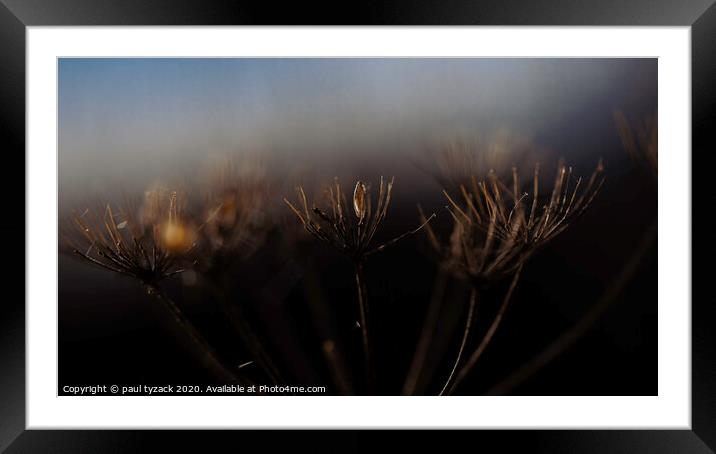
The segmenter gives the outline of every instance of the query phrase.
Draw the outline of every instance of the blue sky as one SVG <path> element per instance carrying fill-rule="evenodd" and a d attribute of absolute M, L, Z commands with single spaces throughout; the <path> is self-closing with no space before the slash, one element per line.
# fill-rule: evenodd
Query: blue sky
<path fill-rule="evenodd" d="M 59 148 L 61 185 L 70 186 L 81 178 L 102 181 L 113 176 L 156 172 L 169 163 L 195 162 L 197 155 L 255 149 L 295 154 L 307 149 L 336 154 L 347 147 L 375 149 L 385 146 L 419 147 L 456 137 L 466 137 L 503 126 L 535 135 L 560 127 L 577 127 L 591 118 L 607 118 L 614 107 L 636 110 L 656 109 L 656 60 L 572 59 L 64 59 L 59 60 Z"/>

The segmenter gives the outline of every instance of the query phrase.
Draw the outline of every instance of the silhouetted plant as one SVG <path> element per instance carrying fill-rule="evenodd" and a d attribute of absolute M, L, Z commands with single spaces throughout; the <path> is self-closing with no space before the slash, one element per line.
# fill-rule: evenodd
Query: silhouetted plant
<path fill-rule="evenodd" d="M 74 214 L 63 232 L 64 239 L 75 255 L 100 268 L 136 279 L 165 307 L 179 327 L 202 353 L 204 362 L 221 378 L 230 382 L 247 382 L 236 374 L 235 368 L 225 364 L 184 313 L 160 286 L 160 282 L 184 271 L 177 263 L 181 256 L 190 252 L 194 245 L 195 231 L 182 216 L 176 191 L 166 193 L 153 189 L 146 194 L 145 202 L 138 215 L 129 203 L 117 211 L 107 204 L 102 212 L 89 209 L 80 214 Z"/>
<path fill-rule="evenodd" d="M 501 177 L 509 173 L 513 163 L 519 162 L 523 166 L 530 167 L 535 153 L 536 147 L 530 138 L 505 128 L 501 128 L 486 134 L 478 135 L 470 139 L 451 140 L 437 147 L 426 149 L 426 160 L 416 162 L 417 166 L 433 177 L 442 187 L 451 191 L 457 189 L 462 185 L 469 185 L 472 178 L 483 179 L 491 170 Z"/>
<path fill-rule="evenodd" d="M 447 380 L 440 393 L 452 393 L 457 385 L 466 377 L 486 348 L 500 324 L 510 301 L 525 262 L 537 250 L 564 230 L 585 212 L 603 183 L 603 168 L 601 161 L 586 184 L 579 178 L 572 184 L 572 170 L 560 162 L 548 201 L 542 202 L 539 197 L 539 166 L 535 167 L 532 182 L 532 194 L 522 191 L 517 169 L 513 167 L 511 188 L 504 184 L 492 171 L 485 182 L 472 177 L 470 188 L 463 184 L 459 188 L 461 199 L 451 197 L 446 190 L 444 194 L 449 202 L 448 208 L 454 220 L 453 231 L 447 244 L 442 243 L 429 226 L 428 236 L 442 266 L 470 282 L 471 288 L 467 317 L 457 357 Z M 464 364 L 461 364 L 474 320 L 474 311 L 479 289 L 490 285 L 502 277 L 510 274 L 512 278 L 504 298 L 493 320 L 479 344 Z"/>
<path fill-rule="evenodd" d="M 209 182 L 203 187 L 207 190 L 200 210 L 203 216 L 195 257 L 195 270 L 204 278 L 204 282 L 212 291 L 213 295 L 222 305 L 230 321 L 255 360 L 274 384 L 283 384 L 282 375 L 261 338 L 248 322 L 243 301 L 228 300 L 224 290 L 226 282 L 236 280 L 234 264 L 247 262 L 262 248 L 268 236 L 276 226 L 268 202 L 275 189 L 268 178 L 262 161 L 249 155 L 239 160 L 224 160 L 209 174 Z"/>
<path fill-rule="evenodd" d="M 552 360 L 560 355 L 591 329 L 608 308 L 612 305 L 641 265 L 642 261 L 657 239 L 657 222 L 655 218 L 650 226 L 645 230 L 633 253 L 601 295 L 577 321 L 547 346 L 490 389 L 488 394 L 503 394 L 526 380 Z M 632 125 L 621 110 L 616 110 L 613 115 L 617 130 L 624 148 L 634 162 L 648 168 L 655 183 L 658 172 L 658 129 L 655 115 L 648 117 L 645 121 Z"/>
<path fill-rule="evenodd" d="M 359 315 L 359 324 L 361 328 L 367 379 L 370 387 L 373 380 L 372 359 L 369 325 L 369 310 L 364 271 L 364 264 L 367 257 L 386 248 L 409 235 L 416 233 L 429 223 L 433 215 L 418 227 L 380 245 L 373 245 L 373 238 L 387 215 L 393 184 L 393 179 L 387 182 L 381 176 L 377 197 L 377 203 L 374 210 L 370 194 L 369 186 L 360 181 L 356 183 L 350 205 L 337 179 L 327 190 L 328 209 L 321 209 L 314 205 L 310 208 L 305 192 L 300 185 L 297 189 L 301 210 L 286 199 L 283 200 L 297 216 L 307 231 L 317 239 L 330 245 L 349 258 L 354 265 Z"/>

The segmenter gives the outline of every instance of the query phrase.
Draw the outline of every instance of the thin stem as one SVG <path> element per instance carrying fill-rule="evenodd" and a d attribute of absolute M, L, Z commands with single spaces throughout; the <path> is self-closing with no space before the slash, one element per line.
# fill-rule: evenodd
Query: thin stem
<path fill-rule="evenodd" d="M 477 291 L 473 285 L 470 292 L 470 300 L 468 312 L 464 331 L 458 354 L 447 381 L 441 390 L 439 395 L 443 396 L 447 389 L 452 386 L 452 380 L 457 369 L 461 361 L 466 344 L 469 337 L 470 329 L 474 321 L 474 315 L 476 303 Z"/>
<path fill-rule="evenodd" d="M 501 395 L 505 394 L 528 379 L 551 361 L 570 347 L 586 333 L 612 304 L 638 269 L 638 266 L 646 253 L 650 250 L 656 238 L 657 225 L 655 221 L 643 238 L 641 243 L 621 270 L 617 277 L 599 298 L 575 324 L 551 343 L 547 347 L 501 381 L 488 390 L 487 395 Z"/>
<path fill-rule="evenodd" d="M 372 390 L 373 384 L 372 358 L 369 340 L 368 320 L 369 316 L 368 304 L 363 265 L 359 261 L 355 266 L 355 273 L 359 311 L 359 323 L 361 328 L 363 348 L 364 350 L 365 366 L 366 380 L 369 391 Z"/>
<path fill-rule="evenodd" d="M 437 215 L 433 214 L 419 226 L 417 228 L 404 233 L 369 251 L 364 254 L 366 257 L 375 253 L 379 252 L 396 243 L 406 237 L 417 233 L 425 227 Z"/>
<path fill-rule="evenodd" d="M 196 349 L 202 353 L 202 359 L 205 365 L 215 373 L 217 377 L 231 383 L 249 384 L 248 380 L 244 379 L 233 372 L 231 367 L 225 364 L 219 357 L 216 352 L 174 302 L 161 288 L 156 285 L 150 285 L 149 288 L 151 292 L 162 304 L 169 312 L 176 323 L 192 342 Z"/>
<path fill-rule="evenodd" d="M 439 266 L 426 317 L 416 350 L 403 387 L 402 395 L 414 395 L 420 376 L 423 369 L 437 324 L 439 318 L 441 303 L 445 292 L 445 288 L 447 280 L 447 273 L 444 266 Z"/>
<path fill-rule="evenodd" d="M 448 391 L 448 394 L 452 394 L 456 388 L 466 377 L 472 369 L 487 347 L 492 339 L 502 320 L 509 304 L 513 293 L 520 276 L 523 265 L 520 264 L 514 274 L 511 282 L 496 316 L 478 347 L 472 354 L 463 368 L 462 368 L 454 382 Z"/>
<path fill-rule="evenodd" d="M 219 300 L 236 331 L 248 348 L 251 355 L 273 383 L 279 385 L 284 383 L 277 369 L 274 365 L 259 338 L 253 331 L 249 324 L 245 321 L 245 317 L 241 308 L 238 304 L 231 305 L 227 300 L 214 282 L 209 279 L 205 279 L 209 288 L 213 291 L 215 298 Z"/>
<path fill-rule="evenodd" d="M 257 335 L 253 331 L 250 326 L 245 320 L 242 311 L 235 307 L 233 308 L 226 304 L 226 310 L 240 335 L 244 341 L 249 347 L 257 361 L 268 376 L 270 380 L 276 384 L 281 384 L 285 383 L 282 379 L 280 374 L 262 344 Z"/>
<path fill-rule="evenodd" d="M 322 350 L 334 383 L 341 395 L 354 395 L 352 384 L 349 378 L 349 374 L 346 370 L 346 363 L 337 339 L 331 324 L 325 322 L 331 319 L 330 314 L 330 309 L 327 304 L 317 274 L 314 270 L 313 266 L 308 265 L 304 269 L 304 283 L 303 287 L 305 298 L 322 342 Z"/>
<path fill-rule="evenodd" d="M 322 342 L 322 350 L 334 382 L 336 385 L 341 395 L 351 395 L 353 394 L 351 385 L 344 369 L 344 363 L 337 350 L 338 350 L 336 341 L 332 339 L 327 339 Z"/>

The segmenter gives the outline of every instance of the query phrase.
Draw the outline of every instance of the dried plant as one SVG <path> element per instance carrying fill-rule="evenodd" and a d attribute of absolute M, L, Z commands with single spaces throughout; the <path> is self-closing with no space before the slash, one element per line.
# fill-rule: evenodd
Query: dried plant
<path fill-rule="evenodd" d="M 427 164 L 417 164 L 435 178 L 442 187 L 453 190 L 464 184 L 469 184 L 473 175 L 483 179 L 491 170 L 501 176 L 510 169 L 513 162 L 529 163 L 535 151 L 535 147 L 530 138 L 502 128 L 484 136 L 477 137 L 470 140 L 463 139 L 450 141 L 427 154 Z"/>
<path fill-rule="evenodd" d="M 656 116 L 650 116 L 641 122 L 637 122 L 632 125 L 621 110 L 616 110 L 613 115 L 616 125 L 623 147 L 632 158 L 636 162 L 645 164 L 651 171 L 653 176 L 658 175 L 658 126 Z"/>
<path fill-rule="evenodd" d="M 572 185 L 572 169 L 560 161 L 549 198 L 546 203 L 540 202 L 540 165 L 535 166 L 532 181 L 532 194 L 522 191 L 517 169 L 513 167 L 511 187 L 506 186 L 494 173 L 490 173 L 487 181 L 478 182 L 474 177 L 470 190 L 463 185 L 460 190 L 466 206 L 462 207 L 444 190 L 444 193 L 450 203 L 450 209 L 456 221 L 467 229 L 475 225 L 487 233 L 487 241 L 493 235 L 508 243 L 514 242 L 525 248 L 524 253 L 529 254 L 562 232 L 587 209 L 603 184 L 603 166 L 601 160 L 586 184 L 580 176 Z"/>
<path fill-rule="evenodd" d="M 193 270 L 201 279 L 201 284 L 222 307 L 234 329 L 251 355 L 254 363 L 259 366 L 269 380 L 275 384 L 285 383 L 262 339 L 248 321 L 245 298 L 228 293 L 232 283 L 237 279 L 237 265 L 245 265 L 265 244 L 267 238 L 277 225 L 269 199 L 276 191 L 275 184 L 268 178 L 264 157 L 252 154 L 243 154 L 229 157 L 222 157 L 209 163 L 205 169 L 201 184 L 194 192 L 198 195 L 195 210 L 201 222 L 197 231 L 197 242 L 192 252 Z"/>
<path fill-rule="evenodd" d="M 503 305 L 506 308 L 521 272 L 522 266 L 529 256 L 530 247 L 516 239 L 514 235 L 519 222 L 514 222 L 513 237 L 497 235 L 497 218 L 493 215 L 487 230 L 475 220 L 473 211 L 465 207 L 459 209 L 464 216 L 457 215 L 452 209 L 453 225 L 452 232 L 447 242 L 442 242 L 430 226 L 426 226 L 427 236 L 430 243 L 437 255 L 439 264 L 439 273 L 447 272 L 459 278 L 468 280 L 470 284 L 470 293 L 467 317 L 457 357 L 446 382 L 440 392 L 441 395 L 452 388 L 454 377 L 463 355 L 475 318 L 478 291 L 494 283 L 507 274 L 513 273 L 512 281 Z M 441 299 L 437 296 L 431 300 L 427 318 L 403 389 L 404 395 L 413 393 L 427 356 L 429 344 L 438 321 Z M 425 219 L 423 212 L 419 207 L 421 219 Z"/>
<path fill-rule="evenodd" d="M 490 389 L 487 394 L 504 394 L 526 380 L 577 342 L 584 334 L 588 332 L 614 302 L 639 268 L 645 256 L 651 249 L 657 238 L 657 223 L 655 218 L 639 241 L 635 250 L 601 295 L 576 322 L 542 350 Z M 623 147 L 634 161 L 647 167 L 655 179 L 658 172 L 658 132 L 656 116 L 649 117 L 643 122 L 632 127 L 621 110 L 616 110 L 613 115 Z"/>
<path fill-rule="evenodd" d="M 484 229 L 482 224 L 475 220 L 471 211 L 467 210 L 462 212 L 465 218 L 452 211 L 453 223 L 452 233 L 446 243 L 441 242 L 433 230 L 428 226 L 427 230 L 429 241 L 439 258 L 440 266 L 459 278 L 468 280 L 476 287 L 486 286 L 508 273 L 515 270 L 529 255 L 529 249 L 525 244 L 521 243 L 514 236 L 502 236 L 497 234 L 497 223 L 495 219 Z M 520 224 L 514 221 L 515 232 Z M 421 218 L 424 216 L 421 211 Z"/>
<path fill-rule="evenodd" d="M 275 385 L 284 383 L 279 371 L 260 338 L 248 322 L 242 301 L 229 301 L 222 290 L 226 279 L 235 280 L 233 264 L 249 260 L 264 244 L 275 224 L 267 202 L 274 189 L 266 176 L 266 171 L 263 161 L 250 155 L 239 158 L 221 160 L 210 172 L 202 209 L 203 214 L 195 262 L 195 270 L 203 277 L 203 281 L 222 305 L 231 323 L 256 362 Z"/>
<path fill-rule="evenodd" d="M 175 191 L 167 192 L 156 188 L 145 193 L 145 201 L 138 215 L 130 203 L 115 211 L 108 203 L 101 212 L 87 209 L 81 214 L 74 214 L 63 232 L 64 239 L 74 254 L 92 264 L 107 270 L 136 279 L 144 285 L 148 293 L 157 298 L 169 312 L 173 319 L 201 353 L 205 364 L 221 378 L 230 382 L 246 382 L 221 360 L 214 350 L 175 303 L 159 285 L 162 281 L 183 271 L 177 264 L 177 259 L 193 248 L 195 232 L 181 215 L 180 203 Z"/>
<path fill-rule="evenodd" d="M 455 222 L 470 226 L 474 221 L 487 232 L 485 243 L 494 235 L 511 247 L 518 247 L 520 253 L 499 252 L 496 262 L 501 265 L 507 262 L 500 256 L 521 257 L 515 261 L 513 278 L 495 317 L 477 347 L 456 375 L 472 321 L 468 316 L 460 351 L 454 367 L 441 393 L 451 393 L 465 378 L 487 347 L 498 328 L 508 306 L 525 262 L 533 252 L 563 231 L 587 209 L 604 182 L 603 173 L 604 169 L 601 160 L 585 185 L 579 177 L 571 188 L 572 168 L 559 163 L 555 180 L 548 202 L 539 209 L 539 166 L 536 166 L 532 182 L 532 200 L 528 202 L 529 194 L 521 192 L 517 169 L 512 170 L 512 189 L 503 184 L 491 173 L 489 182 L 473 183 L 473 193 L 461 186 L 465 204 L 462 208 L 445 193 L 452 206 Z M 473 299 L 476 292 L 473 287 Z"/>
<path fill-rule="evenodd" d="M 545 348 L 489 390 L 488 394 L 503 394 L 526 380 L 543 367 L 563 353 L 592 328 L 599 319 L 614 302 L 639 268 L 644 258 L 657 239 L 658 220 L 654 219 L 637 244 L 636 248 L 614 279 L 606 288 L 600 297 L 578 320 Z M 658 126 L 655 114 L 644 121 L 632 125 L 621 110 L 615 110 L 613 116 L 622 145 L 633 161 L 648 168 L 652 176 L 656 179 L 658 172 Z"/>
<path fill-rule="evenodd" d="M 208 190 L 204 202 L 204 221 L 201 237 L 200 247 L 208 248 L 201 255 L 208 260 L 215 254 L 229 255 L 234 258 L 247 259 L 261 247 L 266 239 L 267 235 L 274 226 L 274 220 L 271 214 L 271 208 L 267 201 L 271 196 L 273 189 L 266 175 L 266 171 L 263 161 L 250 157 L 222 160 L 209 174 Z"/>
<path fill-rule="evenodd" d="M 355 186 L 351 205 L 337 180 L 328 189 L 326 194 L 329 204 L 329 210 L 324 210 L 313 205 L 310 209 L 304 189 L 299 186 L 297 190 L 301 207 L 300 210 L 285 198 L 284 201 L 297 216 L 307 231 L 316 238 L 330 245 L 351 259 L 355 263 L 362 263 L 369 255 L 380 251 L 409 235 L 417 232 L 426 225 L 427 221 L 417 228 L 376 247 L 372 245 L 372 241 L 379 227 L 386 217 L 390 201 L 393 183 L 393 179 L 387 182 L 381 177 L 375 211 L 373 208 L 368 186 L 359 180 Z"/>
<path fill-rule="evenodd" d="M 390 202 L 393 183 L 393 179 L 386 182 L 381 176 L 377 197 L 376 207 L 374 210 L 369 186 L 359 180 L 354 187 L 352 200 L 350 204 L 337 179 L 328 189 L 326 193 L 329 205 L 327 211 L 313 205 L 311 209 L 306 195 L 302 187 L 297 188 L 301 209 L 299 209 L 286 199 L 284 201 L 300 220 L 306 230 L 317 239 L 330 245 L 351 259 L 354 264 L 359 314 L 359 324 L 361 328 L 368 384 L 372 383 L 371 356 L 371 347 L 369 339 L 369 315 L 364 273 L 364 263 L 367 257 L 386 248 L 409 235 L 416 233 L 429 223 L 434 215 L 424 221 L 420 226 L 378 246 L 373 245 L 373 239 L 380 226 L 385 219 Z"/>
<path fill-rule="evenodd" d="M 440 394 L 451 394 L 467 376 L 489 344 L 504 317 L 525 264 L 534 253 L 566 229 L 588 209 L 604 181 L 601 161 L 589 179 L 573 178 L 572 169 L 560 162 L 552 185 L 546 192 L 541 185 L 540 166 L 536 165 L 529 181 L 529 192 L 524 191 L 517 168 L 512 168 L 510 182 L 490 170 L 481 181 L 475 174 L 458 176 L 443 190 L 453 222 L 450 237 L 443 241 L 429 224 L 435 215 L 426 216 L 420 209 L 420 223 L 418 227 L 381 244 L 375 244 L 375 237 L 386 219 L 391 200 L 393 181 L 381 178 L 374 197 L 369 184 L 358 180 L 351 193 L 345 193 L 337 179 L 326 191 L 327 206 L 319 207 L 310 202 L 302 186 L 297 188 L 298 203 L 285 202 L 311 236 L 331 246 L 351 260 L 355 272 L 358 320 L 364 356 L 367 388 L 371 390 L 375 379 L 372 362 L 371 326 L 364 266 L 372 255 L 425 228 L 430 243 L 439 260 L 440 269 L 469 283 L 470 293 L 465 323 L 456 356 Z M 188 216 L 186 196 L 162 186 L 151 187 L 138 208 L 128 202 L 118 208 L 107 205 L 75 215 L 63 227 L 63 235 L 73 254 L 96 266 L 137 280 L 166 307 L 178 325 L 201 351 L 206 364 L 225 380 L 249 383 L 238 373 L 238 368 L 225 363 L 160 286 L 165 280 L 184 271 L 183 265 L 191 263 L 198 275 L 209 276 L 208 270 L 215 264 L 224 277 L 236 279 L 222 267 L 223 261 L 211 262 L 220 255 L 231 260 L 243 260 L 255 252 L 266 240 L 267 232 L 275 226 L 267 201 L 272 190 L 260 168 L 255 167 L 243 172 L 229 165 L 221 168 L 203 202 L 193 208 L 197 216 Z M 505 281 L 510 280 L 505 294 L 486 330 L 472 351 L 477 303 L 482 290 L 499 282 Z M 256 362 L 274 383 L 284 383 L 266 350 L 245 319 L 230 308 L 228 312 Z M 456 170 L 440 169 L 446 174 L 482 167 L 484 163 L 463 161 L 466 149 L 454 144 L 446 153 Z M 403 392 L 412 393 L 423 363 L 425 351 L 419 347 Z M 326 355 L 333 356 L 335 344 L 324 344 Z M 430 339 L 421 338 L 421 344 L 427 349 Z M 218 289 L 223 282 L 206 282 Z"/>
<path fill-rule="evenodd" d="M 161 218 L 153 211 L 159 211 L 155 204 L 146 212 L 151 215 L 142 217 L 146 222 L 141 222 L 132 209 L 125 207 L 115 210 L 108 204 L 101 214 L 96 211 L 87 209 L 82 213 L 73 215 L 70 222 L 73 231 L 66 232 L 65 239 L 71 245 L 74 254 L 102 268 L 138 279 L 151 291 L 163 280 L 183 271 L 177 264 L 175 255 L 187 252 L 193 246 L 191 229 L 181 221 L 179 217 L 175 193 L 173 193 L 165 210 L 165 215 Z"/>
<path fill-rule="evenodd" d="M 586 184 L 579 178 L 572 184 L 572 170 L 560 162 L 551 192 L 546 202 L 540 202 L 539 166 L 535 167 L 532 182 L 532 195 L 522 192 L 517 169 L 513 167 L 511 187 L 507 186 L 491 171 L 487 181 L 479 181 L 472 176 L 470 188 L 465 185 L 458 187 L 462 198 L 454 198 L 444 191 L 449 204 L 447 208 L 450 212 L 454 221 L 452 234 L 446 245 L 442 243 L 431 228 L 427 228 L 429 241 L 440 258 L 442 266 L 460 277 L 467 278 L 471 285 L 470 299 L 467 318 L 457 357 L 447 380 L 439 394 L 450 393 L 467 375 L 484 351 L 497 329 L 508 306 L 525 262 L 540 247 L 562 232 L 587 209 L 603 183 L 603 168 L 601 161 Z M 490 285 L 503 276 L 512 274 L 512 278 L 502 303 L 483 338 L 463 367 L 460 367 L 474 320 L 474 311 L 479 288 Z M 422 362 L 419 357 L 408 375 L 415 374 Z"/>

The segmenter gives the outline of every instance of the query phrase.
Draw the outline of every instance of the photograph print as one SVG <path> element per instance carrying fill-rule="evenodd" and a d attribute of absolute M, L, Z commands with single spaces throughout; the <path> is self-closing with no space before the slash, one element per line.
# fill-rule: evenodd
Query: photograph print
<path fill-rule="evenodd" d="M 657 396 L 657 58 L 58 58 L 58 395 L 406 395 Z"/>

